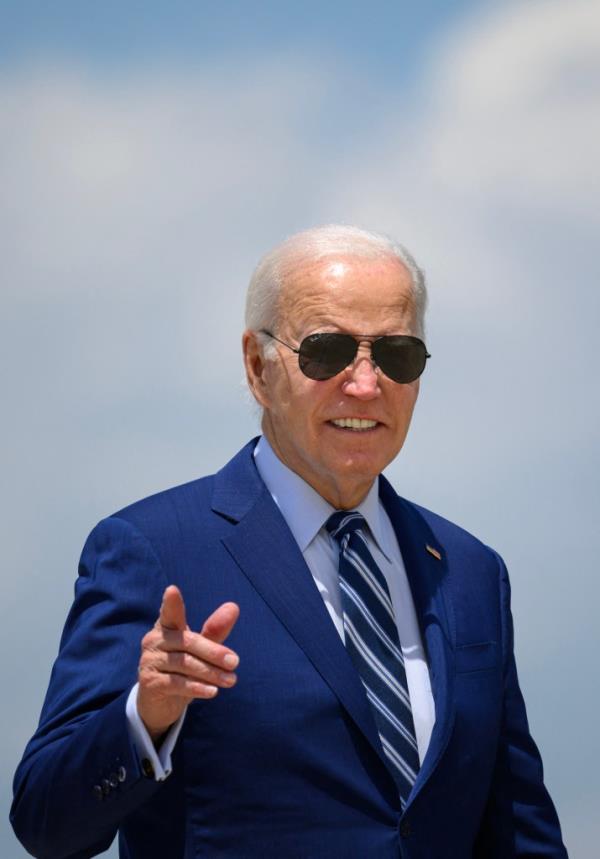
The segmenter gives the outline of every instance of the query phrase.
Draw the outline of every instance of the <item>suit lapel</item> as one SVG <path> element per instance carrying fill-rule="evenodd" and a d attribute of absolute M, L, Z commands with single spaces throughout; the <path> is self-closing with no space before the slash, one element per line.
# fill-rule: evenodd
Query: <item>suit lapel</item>
<path fill-rule="evenodd" d="M 251 454 L 255 440 L 216 475 L 212 509 L 239 524 L 223 542 L 227 550 L 258 593 L 285 627 L 338 698 L 387 768 L 373 716 L 358 674 L 334 626 L 297 544 L 284 519 L 257 472 Z"/>
<path fill-rule="evenodd" d="M 380 495 L 394 527 L 409 581 L 424 645 L 426 651 L 435 706 L 435 722 L 429 746 L 409 799 L 409 805 L 426 783 L 437 765 L 448 743 L 454 720 L 453 691 L 453 644 L 455 636 L 451 601 L 447 592 L 447 563 L 443 547 L 439 545 L 427 522 L 414 506 L 398 496 L 385 478 L 380 477 Z"/>

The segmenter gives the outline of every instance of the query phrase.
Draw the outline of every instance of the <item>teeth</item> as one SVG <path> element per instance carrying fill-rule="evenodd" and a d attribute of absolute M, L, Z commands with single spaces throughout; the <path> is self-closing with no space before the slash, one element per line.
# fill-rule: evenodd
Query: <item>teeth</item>
<path fill-rule="evenodd" d="M 343 428 L 349 428 L 355 430 L 363 430 L 372 428 L 377 425 L 377 421 L 364 419 L 352 418 L 332 419 L 332 423 L 337 426 Z"/>

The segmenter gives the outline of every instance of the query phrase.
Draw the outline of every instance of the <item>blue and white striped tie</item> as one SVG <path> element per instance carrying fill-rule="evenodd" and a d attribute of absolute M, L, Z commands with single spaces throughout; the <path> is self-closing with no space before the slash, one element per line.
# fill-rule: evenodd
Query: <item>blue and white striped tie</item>
<path fill-rule="evenodd" d="M 331 515 L 326 524 L 327 531 L 339 542 L 339 579 L 341 591 L 346 647 L 360 675 L 373 710 L 377 729 L 404 807 L 419 769 L 419 760 L 405 670 L 393 609 L 386 581 L 369 550 L 363 533 L 366 523 L 363 516 L 357 512 L 339 511 Z"/>

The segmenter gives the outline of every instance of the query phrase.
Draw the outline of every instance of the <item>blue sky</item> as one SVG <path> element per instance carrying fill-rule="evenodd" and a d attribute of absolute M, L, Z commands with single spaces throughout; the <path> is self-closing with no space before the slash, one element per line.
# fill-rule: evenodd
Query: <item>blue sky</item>
<path fill-rule="evenodd" d="M 257 428 L 244 388 L 239 351 L 244 289 L 259 255 L 294 230 L 329 221 L 352 222 L 391 233 L 410 247 L 427 272 L 430 290 L 429 363 L 409 441 L 388 473 L 401 493 L 460 523 L 502 552 L 511 571 L 518 661 L 531 721 L 573 857 L 593 857 L 597 842 L 600 782 L 587 761 L 598 757 L 597 619 L 598 447 L 598 298 L 600 8 L 587 0 L 535 0 L 525 3 L 302 3 L 0 3 L 0 256 L 2 260 L 0 335 L 3 376 L 3 483 L 0 498 L 4 568 L 1 634 L 21 658 L 5 667 L 14 705 L 0 740 L 0 796 L 8 807 L 11 773 L 36 720 L 71 596 L 79 550 L 95 521 L 138 497 L 219 468 Z M 24 856 L 5 824 L 0 830 L 0 854 L 11 859 Z"/>
<path fill-rule="evenodd" d="M 110 65 L 153 62 L 158 59 L 187 66 L 233 55 L 237 61 L 254 60 L 260 52 L 310 48 L 351 57 L 357 68 L 382 77 L 392 72 L 405 78 L 413 63 L 435 33 L 441 33 L 471 8 L 485 9 L 486 3 L 462 2 L 451 4 L 429 0 L 416 4 L 375 2 L 367 9 L 361 2 L 333 2 L 325 4 L 310 0 L 302 3 L 260 2 L 224 2 L 217 4 L 193 2 L 103 2 L 58 2 L 51 4 L 21 0 L 2 3 L 3 24 L 0 46 L 2 56 L 9 62 L 52 55 L 68 56 L 104 68 Z"/>

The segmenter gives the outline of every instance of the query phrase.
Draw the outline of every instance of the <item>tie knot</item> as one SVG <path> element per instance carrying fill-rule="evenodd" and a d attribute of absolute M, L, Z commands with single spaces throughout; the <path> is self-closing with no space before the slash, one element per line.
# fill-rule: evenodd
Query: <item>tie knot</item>
<path fill-rule="evenodd" d="M 329 518 L 325 524 L 325 526 L 329 533 L 334 538 L 341 544 L 342 539 L 347 535 L 363 529 L 365 524 L 365 519 L 358 511 L 335 511 Z"/>

